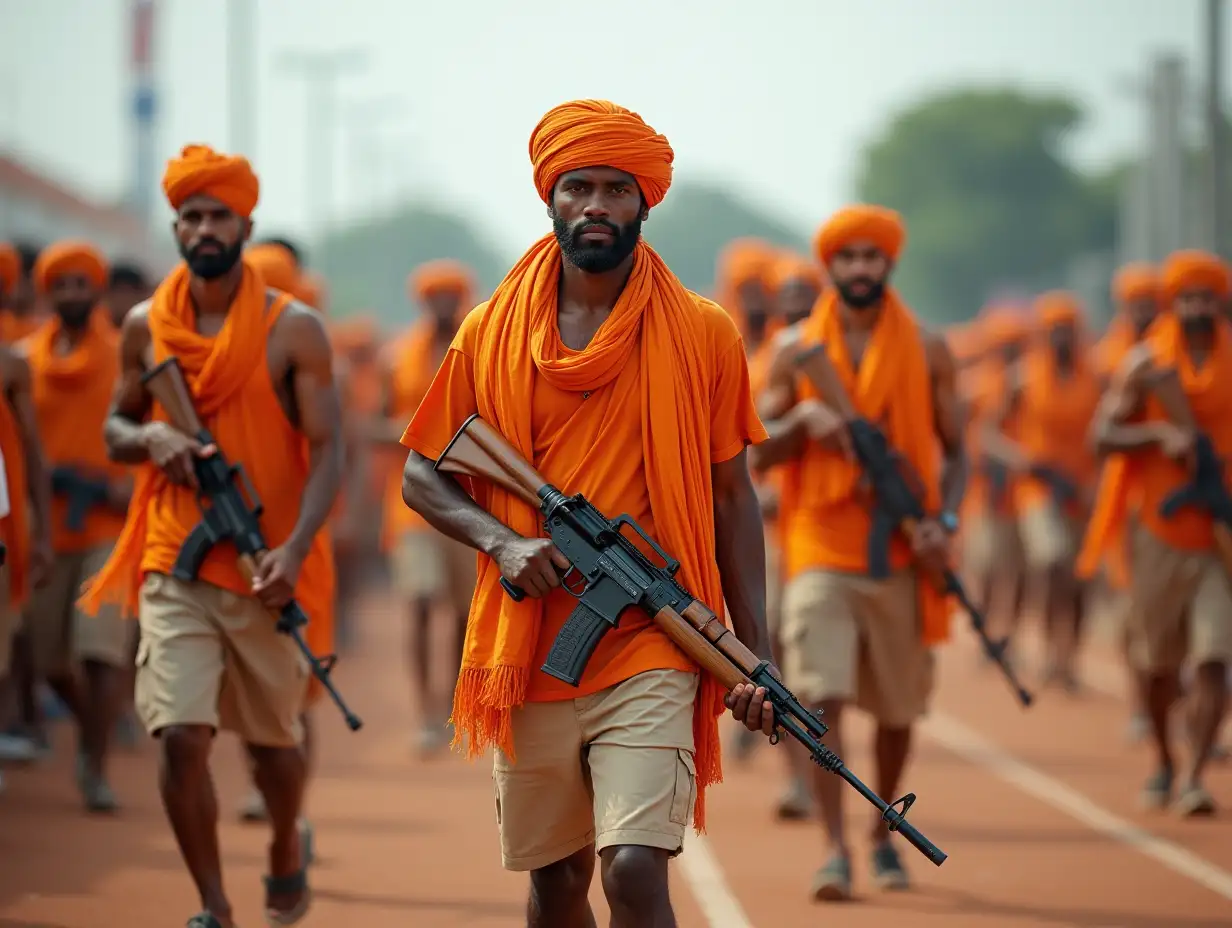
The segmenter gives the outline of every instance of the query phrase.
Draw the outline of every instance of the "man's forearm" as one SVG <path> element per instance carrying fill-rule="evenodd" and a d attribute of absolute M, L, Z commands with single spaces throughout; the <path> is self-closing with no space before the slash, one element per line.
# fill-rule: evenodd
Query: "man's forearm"
<path fill-rule="evenodd" d="M 314 539 L 324 526 L 333 509 L 342 481 L 344 455 L 341 435 L 311 449 L 308 475 L 301 498 L 300 511 L 294 528 L 284 544 L 302 557 L 306 556 Z"/>
<path fill-rule="evenodd" d="M 768 435 L 767 439 L 749 449 L 749 464 L 752 469 L 761 471 L 796 457 L 800 451 L 804 435 L 804 421 L 796 406 L 790 409 L 780 417 L 768 420 L 763 423 Z"/>
<path fill-rule="evenodd" d="M 957 512 L 961 506 L 968 480 L 968 462 L 964 451 L 960 449 L 956 452 L 945 457 L 942 467 L 940 486 L 943 512 Z"/>
<path fill-rule="evenodd" d="M 25 441 L 23 445 L 23 455 L 28 481 L 28 492 L 34 524 L 42 537 L 48 537 L 51 530 L 51 490 L 50 471 L 42 453 L 41 446 L 36 442 Z"/>
<path fill-rule="evenodd" d="M 149 452 L 145 440 L 147 423 L 137 422 L 120 415 L 112 414 L 104 423 L 104 436 L 109 458 L 116 463 L 135 464 L 146 463 L 149 459 Z"/>
<path fill-rule="evenodd" d="M 1159 444 L 1161 436 L 1158 429 L 1151 423 L 1139 423 L 1137 424 L 1109 424 L 1100 429 L 1097 438 L 1097 449 L 1100 454 L 1141 451 Z"/>
<path fill-rule="evenodd" d="M 515 539 L 519 536 L 476 503 L 451 476 L 437 472 L 430 461 L 412 452 L 403 471 L 402 493 L 405 504 L 420 515 L 434 528 L 453 539 L 492 556 L 502 543 Z"/>
<path fill-rule="evenodd" d="M 716 495 L 714 510 L 716 538 L 716 560 L 720 571 L 723 593 L 737 638 L 762 659 L 771 659 L 765 612 L 766 594 L 766 576 L 763 522 L 757 497 L 750 484 L 747 491 L 721 497 Z M 720 604 L 710 604 L 716 611 Z"/>

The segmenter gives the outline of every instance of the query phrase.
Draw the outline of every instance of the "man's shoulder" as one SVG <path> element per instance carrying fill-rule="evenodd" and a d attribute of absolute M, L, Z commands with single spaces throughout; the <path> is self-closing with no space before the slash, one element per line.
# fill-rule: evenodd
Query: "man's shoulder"
<path fill-rule="evenodd" d="M 731 315 L 720 305 L 712 300 L 692 291 L 687 291 L 694 314 L 693 318 L 699 332 L 703 333 L 714 354 L 719 355 L 741 341 L 741 335 Z"/>

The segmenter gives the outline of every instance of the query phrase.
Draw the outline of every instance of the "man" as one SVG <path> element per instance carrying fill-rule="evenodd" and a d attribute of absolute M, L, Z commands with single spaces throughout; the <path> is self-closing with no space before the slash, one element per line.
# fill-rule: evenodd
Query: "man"
<path fill-rule="evenodd" d="M 1095 346 L 1094 359 L 1102 394 L 1107 392 L 1116 371 L 1123 362 L 1127 353 L 1144 338 L 1160 311 L 1159 269 L 1152 264 L 1131 263 L 1119 268 L 1112 280 L 1112 296 L 1117 313 L 1105 334 Z M 1131 714 L 1126 739 L 1135 743 L 1149 738 L 1150 726 L 1149 713 L 1140 698 L 1140 692 L 1129 656 L 1129 632 L 1123 621 L 1128 608 L 1124 593 L 1128 583 L 1128 571 L 1125 561 L 1124 539 L 1110 547 L 1110 555 L 1104 564 L 1078 564 L 1078 575 L 1085 580 L 1093 580 L 1102 569 L 1105 594 L 1114 604 L 1112 609 L 1120 618 L 1122 648 L 1130 675 Z M 1109 463 L 1122 459 L 1120 455 L 1109 455 L 1102 467 L 1121 466 Z"/>
<path fill-rule="evenodd" d="M 691 808 L 697 828 L 704 826 L 703 790 L 721 777 L 717 719 L 722 710 L 721 691 L 645 617 L 630 610 L 599 645 L 577 689 L 538 670 L 575 601 L 559 587 L 565 557 L 541 536 L 539 514 L 501 491 L 475 484 L 479 506 L 454 481 L 434 471 L 433 462 L 468 416 L 478 411 L 551 481 L 614 515 L 627 512 L 681 563 L 680 582 L 718 611 L 725 600 L 739 639 L 768 659 L 760 513 L 745 461 L 745 446 L 764 437 L 749 396 L 745 355 L 738 333 L 724 310 L 685 289 L 640 235 L 641 223 L 670 187 L 673 149 L 636 114 L 606 101 L 584 100 L 560 105 L 547 113 L 530 136 L 536 189 L 548 208 L 554 231 L 534 244 L 489 300 L 468 315 L 405 435 L 404 497 L 432 526 L 482 552 L 451 720 L 473 756 L 492 746 L 504 867 L 531 873 L 527 925 L 536 928 L 596 925 L 586 899 L 597 851 L 615 928 L 676 925 L 668 895 L 668 859 L 680 852 Z M 770 732 L 773 714 L 761 696 L 739 687 L 726 702 L 746 725 Z M 527 591 L 527 599 L 516 604 L 501 591 L 501 576 Z"/>
<path fill-rule="evenodd" d="M 45 314 L 36 294 L 33 279 L 33 269 L 41 249 L 29 243 L 13 243 L 20 260 L 20 272 L 15 282 L 8 284 L 7 293 L 0 316 L 0 341 L 11 344 L 32 333 L 44 322 Z"/>
<path fill-rule="evenodd" d="M 9 499 L 9 511 L 0 518 L 0 540 L 6 547 L 5 563 L 0 568 L 0 763 L 26 763 L 36 758 L 38 745 L 20 725 L 12 731 L 1 730 L 17 722 L 15 681 L 19 648 L 29 676 L 28 637 L 20 633 L 21 615 L 32 588 L 45 582 L 51 559 L 50 524 L 50 485 L 41 449 L 31 397 L 31 374 L 27 362 L 7 345 L 0 345 L 0 384 L 3 388 L 3 398 L 0 402 L 0 453 L 3 457 L 3 475 Z M 17 249 L 0 242 L 0 306 L 22 276 L 22 259 Z"/>
<path fill-rule="evenodd" d="M 751 388 L 755 398 L 762 392 L 771 375 L 770 368 L 782 341 L 794 336 L 790 329 L 809 315 L 822 289 L 823 278 L 816 260 L 785 250 L 775 257 L 765 274 L 771 300 L 770 328 L 777 331 L 764 340 L 749 362 Z M 788 468 L 778 467 L 763 475 L 755 471 L 754 476 L 763 512 L 766 543 L 767 587 L 767 624 L 776 660 L 782 663 L 781 607 L 783 580 L 781 571 L 783 511 L 793 503 Z M 789 738 L 781 753 L 788 772 L 788 785 L 775 806 L 776 817 L 783 820 L 800 820 L 812 815 L 811 760 L 801 745 Z M 757 735 L 741 727 L 738 747 L 749 748 L 748 739 Z"/>
<path fill-rule="evenodd" d="M 756 354 L 775 327 L 773 294 L 770 286 L 769 275 L 778 251 L 767 242 L 757 238 L 747 237 L 737 239 L 729 243 L 720 254 L 717 263 L 716 297 L 721 306 L 731 314 L 745 342 L 746 353 L 751 357 Z"/>
<path fill-rule="evenodd" d="M 141 632 L 135 703 L 146 729 L 161 742 L 163 803 L 204 909 L 189 921 L 190 928 L 230 928 L 235 924 L 222 882 L 216 831 L 217 810 L 207 764 L 213 735 L 219 727 L 237 732 L 249 750 L 272 824 L 265 906 L 268 922 L 292 925 L 306 914 L 310 896 L 297 826 L 306 774 L 299 722 L 308 673 L 291 638 L 276 632 L 273 613 L 294 596 L 314 623 L 333 607 L 326 520 L 341 478 L 339 414 L 329 344 L 319 316 L 271 289 L 241 259 L 259 192 L 259 182 L 246 159 L 194 145 L 167 163 L 162 190 L 176 213 L 173 229 L 184 261 L 162 282 L 151 301 L 132 310 L 121 331 L 120 374 L 105 435 L 112 459 L 140 466 L 125 531 L 107 564 L 88 586 L 82 603 L 93 612 L 114 601 L 138 615 Z M 242 465 L 264 507 L 260 523 L 270 549 L 258 559 L 251 580 L 242 573 L 230 544 L 209 552 L 195 581 L 178 580 L 170 573 L 190 530 L 200 521 L 193 459 L 215 453 L 157 417 L 142 374 L 171 355 L 179 359 L 196 407 L 227 459 Z"/>
<path fill-rule="evenodd" d="M 830 747 L 842 755 L 846 706 L 853 700 L 876 721 L 877 791 L 894 795 L 908 759 L 914 723 L 925 713 L 932 686 L 932 647 L 948 637 L 949 606 L 912 562 L 936 569 L 944 564 L 965 482 L 962 424 L 958 415 L 953 361 L 943 339 L 923 331 L 888 282 L 906 237 L 899 214 L 879 206 L 859 205 L 840 210 L 819 229 L 814 247 L 833 284 L 782 351 L 796 355 L 820 343 L 858 410 L 872 421 L 882 424 L 890 441 L 918 476 L 928 512 L 910 539 L 895 536 L 890 553 L 893 574 L 885 580 L 866 576 L 871 518 L 858 467 L 845 452 L 845 424 L 810 383 L 780 363 L 760 403 L 771 437 L 753 452 L 758 467 L 794 459 L 796 499 L 784 514 L 785 574 L 783 617 L 785 683 L 803 700 L 825 713 Z M 813 783 L 831 853 L 817 874 L 811 892 L 816 900 L 842 900 L 851 896 L 852 872 L 842 806 L 842 783 L 818 767 Z M 886 889 L 906 888 L 908 877 L 879 815 L 870 828 L 873 877 Z"/>
<path fill-rule="evenodd" d="M 460 669 L 466 619 L 475 585 L 477 557 L 473 549 L 436 530 L 402 501 L 400 471 L 389 474 L 385 503 L 383 546 L 390 558 L 394 588 L 409 606 L 408 655 L 415 703 L 420 716 L 418 750 L 426 756 L 444 745 L 452 685 Z M 385 419 L 375 424 L 375 439 L 386 446 L 398 445 L 408 420 L 415 414 L 451 344 L 464 315 L 473 307 L 474 280 L 469 268 L 454 260 L 438 260 L 421 265 L 409 276 L 408 291 L 420 309 L 420 321 L 392 346 L 385 360 Z M 432 687 L 431 619 L 434 613 L 446 613 L 452 644 L 451 659 L 443 669 L 448 678 L 445 688 Z"/>
<path fill-rule="evenodd" d="M 1099 383 L 1083 337 L 1081 308 L 1075 295 L 1060 290 L 1043 294 L 1033 304 L 1041 336 L 1011 372 L 1002 405 L 987 424 L 982 447 L 1015 476 L 1014 501 L 1029 583 L 1041 596 L 1047 652 L 1043 683 L 1058 683 L 1069 693 L 1077 690 L 1076 660 L 1083 612 L 1083 591 L 1073 568 L 1087 517 L 1096 463 L 1086 440 L 1100 395 Z M 1016 425 L 1017 436 L 1006 435 L 1003 430 L 1010 421 Z"/>
<path fill-rule="evenodd" d="M 37 292 L 53 309 L 49 321 L 19 345 L 31 369 L 33 402 L 41 443 L 52 477 L 51 539 L 55 556 L 47 584 L 30 599 L 24 623 L 33 646 L 36 673 L 75 716 L 79 730 L 77 779 L 87 811 L 110 814 L 119 808 L 104 770 L 110 738 L 123 705 L 126 669 L 132 659 L 131 628 L 115 608 L 104 610 L 96 617 L 83 616 L 75 605 L 81 583 L 105 563 L 123 527 L 132 484 L 128 468 L 109 460 L 102 433 L 118 371 L 117 336 L 103 301 L 108 282 L 108 267 L 102 255 L 88 243 L 64 240 L 42 251 L 33 271 Z"/>
<path fill-rule="evenodd" d="M 134 306 L 148 299 L 154 290 L 146 274 L 137 264 L 128 262 L 116 262 L 111 265 L 106 302 L 113 323 L 118 329 L 122 324 L 124 319 Z"/>
<path fill-rule="evenodd" d="M 1105 468 L 1082 556 L 1096 564 L 1120 538 L 1128 537 L 1130 655 L 1151 721 L 1157 768 L 1144 787 L 1141 800 L 1150 809 L 1170 805 L 1181 816 L 1212 815 L 1216 805 L 1201 779 L 1227 708 L 1227 670 L 1232 657 L 1232 599 L 1226 574 L 1215 554 L 1211 519 L 1204 512 L 1187 508 L 1167 519 L 1159 510 L 1164 498 L 1187 481 L 1196 433 L 1187 423 L 1171 421 L 1149 387 L 1151 381 L 1164 377 L 1178 381 L 1197 429 L 1208 437 L 1223 460 L 1232 452 L 1232 395 L 1226 388 L 1232 373 L 1232 334 L 1220 308 L 1232 291 L 1228 266 L 1220 259 L 1204 252 L 1186 251 L 1171 254 L 1161 268 L 1161 299 L 1168 311 L 1154 321 L 1142 345 L 1128 354 L 1095 421 L 1095 433 L 1102 453 L 1123 452 L 1122 466 Z M 1191 756 L 1180 770 L 1174 759 L 1169 716 L 1179 694 L 1180 671 L 1185 664 L 1193 668 Z"/>

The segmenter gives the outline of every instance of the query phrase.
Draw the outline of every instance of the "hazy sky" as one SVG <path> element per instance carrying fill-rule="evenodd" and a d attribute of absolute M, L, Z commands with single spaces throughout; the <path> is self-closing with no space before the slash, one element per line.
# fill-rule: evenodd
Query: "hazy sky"
<path fill-rule="evenodd" d="M 254 159 L 264 188 L 257 217 L 267 231 L 310 232 L 318 222 L 307 182 L 307 96 L 304 82 L 279 65 L 285 49 L 367 49 L 367 68 L 339 81 L 345 128 L 360 125 L 373 108 L 388 113 L 374 130 L 337 141 L 335 200 L 342 220 L 393 190 L 417 190 L 467 211 L 491 240 L 511 255 L 548 228 L 527 161 L 528 133 L 546 109 L 568 98 L 604 96 L 638 111 L 675 146 L 677 176 L 705 176 L 729 183 L 809 229 L 849 197 L 858 151 L 897 110 L 930 91 L 967 82 L 1009 82 L 1068 90 L 1089 108 L 1090 119 L 1075 148 L 1083 160 L 1096 164 L 1139 146 L 1144 131 L 1142 106 L 1122 88 L 1158 51 L 1177 50 L 1189 59 L 1196 104 L 1202 77 L 1201 0 L 773 0 L 755 14 L 748 0 L 628 0 L 604 4 L 557 0 L 249 0 L 257 4 L 257 73 L 254 91 L 260 122 Z M 99 197 L 118 197 L 132 172 L 129 0 L 0 0 L 0 141 L 46 172 Z M 158 0 L 155 59 L 159 93 L 158 166 L 187 141 L 229 147 L 225 0 Z M 380 164 L 360 161 L 364 138 L 379 139 Z"/>

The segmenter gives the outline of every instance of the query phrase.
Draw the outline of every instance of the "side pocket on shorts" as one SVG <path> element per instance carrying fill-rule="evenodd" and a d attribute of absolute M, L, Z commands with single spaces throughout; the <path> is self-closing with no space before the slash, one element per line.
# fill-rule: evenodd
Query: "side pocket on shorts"
<path fill-rule="evenodd" d="M 145 636 L 141 636 L 138 641 L 134 665 L 138 668 L 145 666 L 149 659 L 151 648 L 149 639 Z"/>
<path fill-rule="evenodd" d="M 676 748 L 677 758 L 673 793 L 669 816 L 671 822 L 678 825 L 687 825 L 690 819 L 696 796 L 696 778 L 694 758 L 691 752 Z"/>
<path fill-rule="evenodd" d="M 495 772 L 492 773 L 492 787 L 494 796 L 495 814 L 496 823 L 499 827 L 502 823 L 502 813 L 499 783 L 496 776 Z"/>

